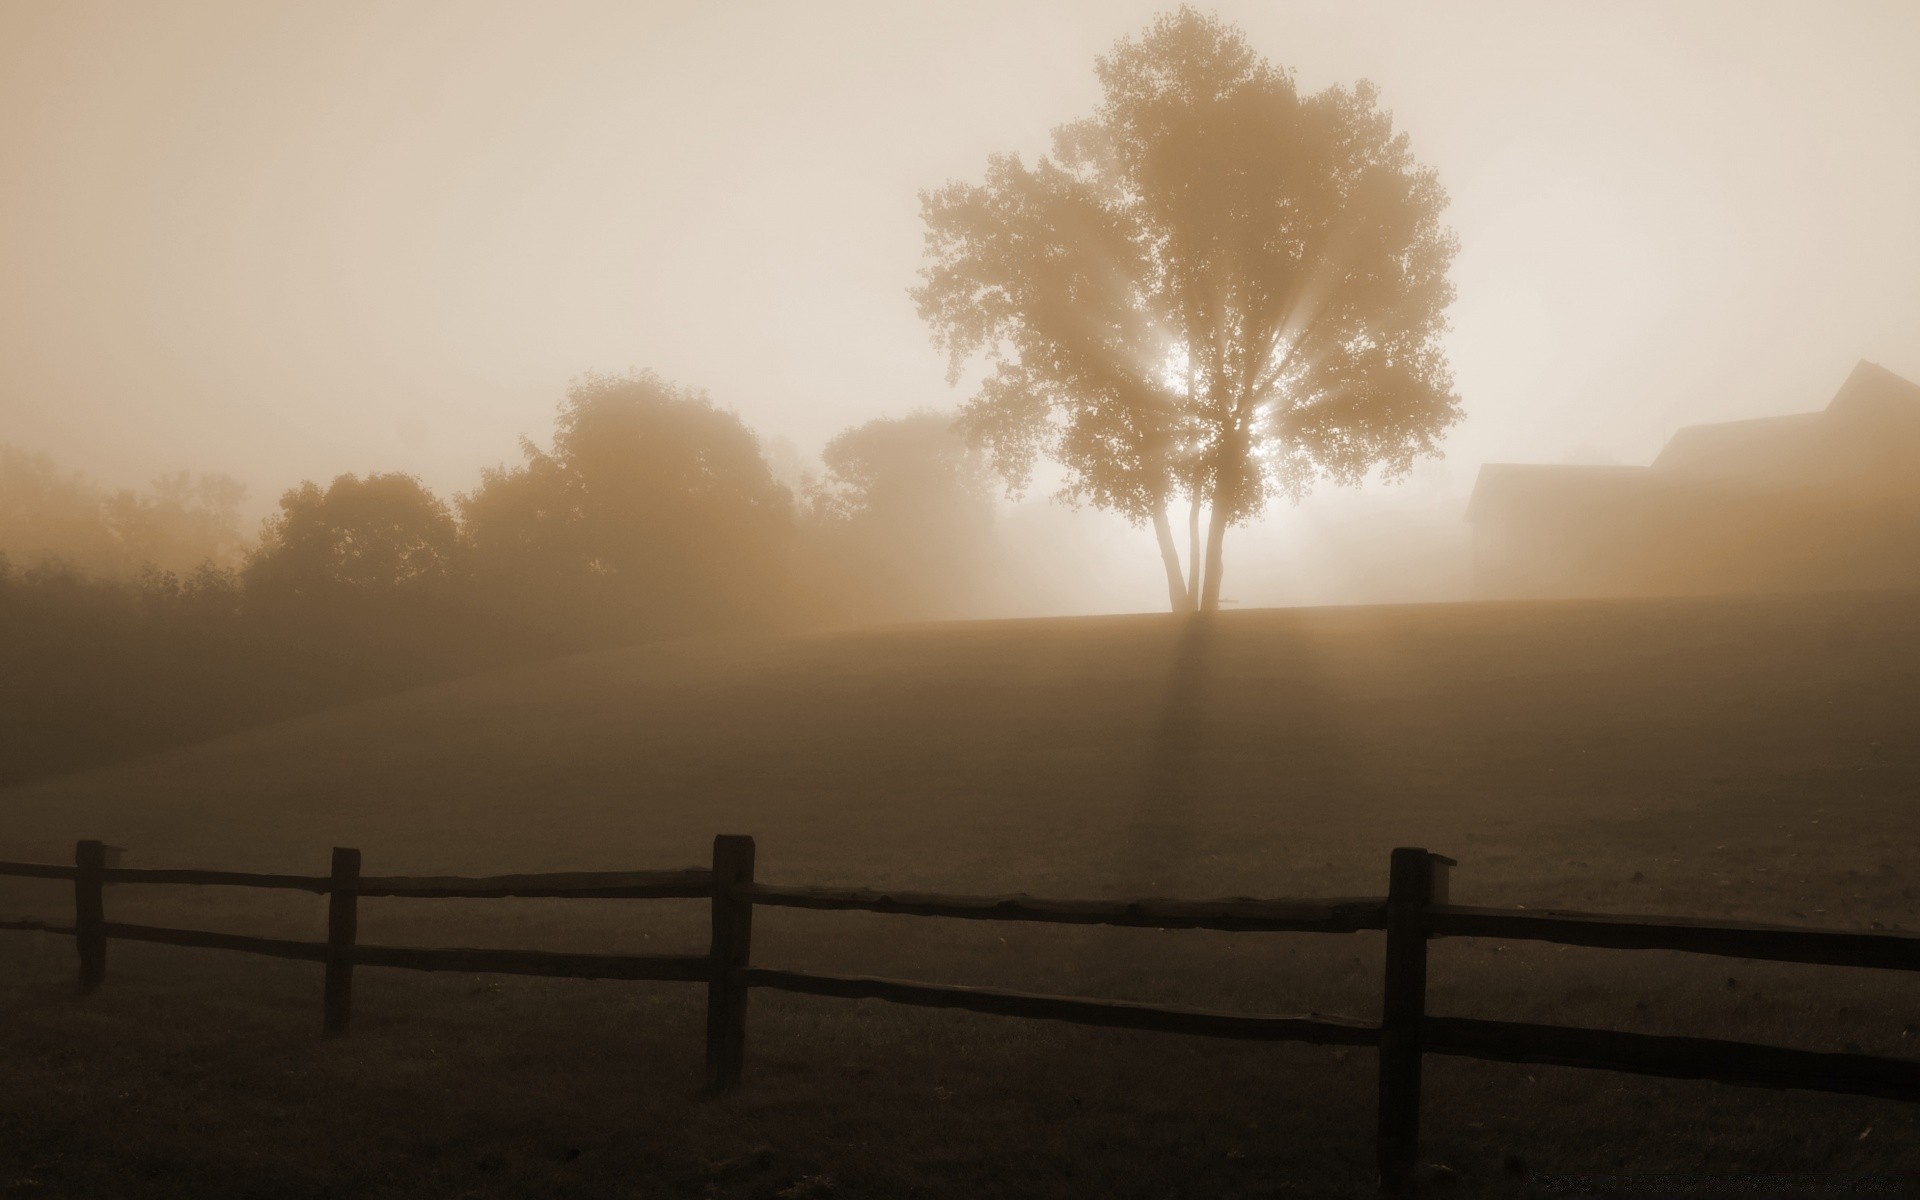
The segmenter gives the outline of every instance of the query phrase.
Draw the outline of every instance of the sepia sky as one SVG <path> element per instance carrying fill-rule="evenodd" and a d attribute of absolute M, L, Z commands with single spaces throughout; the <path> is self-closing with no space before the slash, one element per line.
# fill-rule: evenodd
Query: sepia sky
<path fill-rule="evenodd" d="M 979 173 L 992 151 L 1042 152 L 1048 131 L 1094 105 L 1093 59 L 1166 5 L 1127 2 L 835 3 L 86 3 L 13 0 L 0 8 L 0 436 L 113 484 L 137 484 L 168 468 L 225 469 L 248 482 L 261 509 L 287 484 L 346 471 L 412 470 L 445 494 L 472 486 L 480 466 L 515 458 L 518 435 L 546 438 L 555 401 L 575 374 L 646 366 L 709 391 L 763 434 L 810 452 L 847 424 L 959 400 L 905 294 L 921 261 L 917 190 Z M 1457 514 L 1480 461 L 1645 461 L 1677 425 L 1819 407 L 1860 357 L 1920 379 L 1920 5 L 1861 4 L 1223 3 L 1216 8 L 1309 89 L 1369 77 L 1449 192 L 1460 249 L 1451 354 L 1469 418 L 1447 442 L 1448 458 L 1393 494 L 1334 498 L 1273 522 L 1345 521 L 1377 504 Z M 1139 547 L 1149 607 L 1158 567 Z"/>

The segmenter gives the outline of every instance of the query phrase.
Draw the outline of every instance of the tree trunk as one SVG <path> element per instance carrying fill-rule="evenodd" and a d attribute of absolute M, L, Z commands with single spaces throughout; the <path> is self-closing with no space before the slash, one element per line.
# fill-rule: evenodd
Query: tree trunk
<path fill-rule="evenodd" d="M 1188 521 L 1188 556 L 1187 593 L 1190 598 L 1198 596 L 1200 589 L 1201 552 L 1199 538 L 1200 500 L 1197 489 L 1190 502 Z"/>
<path fill-rule="evenodd" d="M 1190 481 L 1190 501 L 1188 519 L 1188 568 L 1186 585 L 1190 611 L 1199 596 L 1201 572 L 1201 551 L 1199 541 L 1199 522 L 1201 502 L 1201 484 L 1196 467 L 1189 467 L 1194 476 Z M 1186 413 L 1191 414 L 1196 410 L 1195 369 L 1192 345 L 1192 332 L 1190 326 L 1186 331 L 1186 393 L 1185 397 Z"/>
<path fill-rule="evenodd" d="M 1222 574 L 1222 548 L 1227 525 L 1224 507 L 1216 503 L 1211 510 L 1207 546 L 1207 556 L 1204 575 L 1204 587 L 1199 606 L 1201 611 L 1212 612 L 1218 610 L 1220 586 Z"/>
<path fill-rule="evenodd" d="M 1193 611 L 1192 596 L 1182 576 L 1178 554 L 1164 505 L 1154 511 L 1153 524 L 1167 578 L 1171 611 L 1178 613 Z"/>

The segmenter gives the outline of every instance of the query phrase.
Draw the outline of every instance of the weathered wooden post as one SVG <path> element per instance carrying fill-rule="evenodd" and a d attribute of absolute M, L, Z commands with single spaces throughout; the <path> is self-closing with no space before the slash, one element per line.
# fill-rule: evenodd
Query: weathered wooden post
<path fill-rule="evenodd" d="M 714 840 L 712 862 L 713 888 L 707 1035 L 708 1086 L 717 1093 L 733 1089 L 741 1080 L 744 1060 L 748 990 L 737 973 L 749 964 L 752 920 L 755 843 L 751 836 L 719 835 Z"/>
<path fill-rule="evenodd" d="M 74 880 L 76 910 L 75 931 L 79 962 L 79 986 L 84 993 L 95 990 L 104 979 L 106 941 L 102 926 L 104 921 L 103 880 L 107 849 L 103 842 L 96 840 L 83 840 L 76 843 Z"/>
<path fill-rule="evenodd" d="M 1449 869 L 1455 861 L 1419 848 L 1398 848 L 1392 851 L 1387 908 L 1387 931 L 1379 1061 L 1377 1152 L 1383 1188 L 1394 1195 L 1406 1192 L 1418 1153 L 1421 1097 L 1424 1016 L 1427 969 L 1427 906 L 1447 901 Z"/>
<path fill-rule="evenodd" d="M 337 847 L 332 850 L 329 891 L 329 911 L 324 990 L 324 1033 L 329 1036 L 344 1034 L 350 1025 L 353 954 L 357 933 L 357 893 L 361 869 L 361 854 L 358 849 Z"/>

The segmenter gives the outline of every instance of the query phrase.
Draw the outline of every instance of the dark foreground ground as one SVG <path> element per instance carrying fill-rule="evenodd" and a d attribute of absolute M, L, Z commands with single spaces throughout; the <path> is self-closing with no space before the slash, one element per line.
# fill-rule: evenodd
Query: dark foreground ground
<path fill-rule="evenodd" d="M 0 857 L 66 860 L 77 836 L 129 846 L 128 863 L 324 872 L 329 845 L 359 845 L 369 874 L 664 867 L 700 864 L 715 831 L 757 835 L 762 880 L 1064 895 L 1355 895 L 1382 892 L 1390 847 L 1418 843 L 1459 858 L 1455 900 L 1920 929 L 1920 604 L 1893 599 L 1453 606 L 1228 614 L 1206 627 L 1153 618 L 964 625 L 775 641 L 687 644 L 558 661 L 355 706 L 163 756 L 0 793 Z M 69 940 L 8 932 L 0 949 L 0 1196 L 1281 1197 L 1369 1194 L 1374 1060 L 1368 1051 L 1225 1043 L 756 992 L 745 1088 L 722 1100 L 700 1098 L 702 988 L 361 971 L 351 1037 L 321 1041 L 317 966 L 115 942 L 103 991 L 76 998 Z M 1920 1195 L 1920 1105 L 1430 1058 L 1424 1155 L 1454 1195 Z M 1377 1012 L 1377 935 L 1241 935 L 1068 928 L 761 910 L 755 962 L 1253 1011 Z M 1920 981 L 1890 973 L 1484 942 L 1435 944 L 1432 1010 L 1920 1057 Z M 700 902 L 366 901 L 365 941 L 613 950 L 704 949 Z M 324 902 L 289 894 L 123 888 L 109 892 L 110 917 L 318 937 Z M 0 910 L 69 913 L 60 884 L 0 887 Z"/>

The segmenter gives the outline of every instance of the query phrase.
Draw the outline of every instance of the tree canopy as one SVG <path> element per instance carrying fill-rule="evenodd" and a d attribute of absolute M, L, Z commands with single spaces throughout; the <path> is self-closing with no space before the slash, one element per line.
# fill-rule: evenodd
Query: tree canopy
<path fill-rule="evenodd" d="M 952 414 L 922 409 L 904 417 L 875 419 L 840 432 L 823 447 L 820 456 L 827 478 L 814 493 L 815 503 L 846 519 L 891 520 L 913 523 L 953 520 L 975 523 L 991 520 L 993 503 L 991 477 L 979 453 L 956 435 Z"/>
<path fill-rule="evenodd" d="M 283 494 L 278 515 L 266 521 L 260 544 L 246 570 L 249 589 L 275 599 L 351 594 L 376 594 L 431 584 L 445 578 L 457 549 L 458 528 L 447 506 L 413 477 L 402 473 L 339 475 L 325 489 L 309 480 Z"/>
<path fill-rule="evenodd" d="M 221 568 L 239 559 L 245 545 L 239 511 L 247 489 L 228 475 L 176 473 L 158 478 L 146 491 L 102 489 L 76 474 L 62 472 L 49 457 L 0 443 L 0 549 L 25 566 L 49 557 L 102 576 L 130 579 L 147 566 L 162 572 L 191 572 L 207 564 Z"/>
<path fill-rule="evenodd" d="M 922 195 L 929 262 L 913 296 L 957 378 L 976 360 L 990 369 L 960 421 L 1014 490 L 1026 488 L 1043 454 L 1066 470 L 1061 498 L 1117 512 L 1156 529 L 1174 608 L 1218 606 L 1225 529 L 1255 517 L 1275 498 L 1299 499 L 1321 478 L 1351 485 L 1372 473 L 1403 476 L 1461 414 L 1440 340 L 1453 293 L 1447 274 L 1456 243 L 1439 221 L 1446 200 L 1433 171 L 1418 164 L 1369 83 L 1302 96 L 1289 73 L 1261 58 L 1233 26 L 1183 7 L 1097 62 L 1104 102 L 1091 118 L 1055 130 L 1051 153 L 1029 167 L 1015 154 L 992 157 L 981 183 L 953 182 Z M 1182 573 L 1167 510 L 1179 498 L 1189 501 L 1189 571 Z M 1210 515 L 1202 576 L 1197 522 L 1203 505 Z"/>
<path fill-rule="evenodd" d="M 819 539 L 815 549 L 835 578 L 829 589 L 850 612 L 878 619 L 951 617 L 977 610 L 992 589 L 995 486 L 984 457 L 955 432 L 952 414 L 923 410 L 898 418 L 879 418 L 845 430 L 826 444 L 820 456 L 827 475 L 806 490 Z"/>
<path fill-rule="evenodd" d="M 754 435 L 734 413 L 714 406 L 704 391 L 672 385 L 651 371 L 630 375 L 590 375 L 574 385 L 560 405 L 550 451 L 523 439 L 523 465 L 486 470 L 480 487 L 459 499 L 477 574 L 501 594 L 519 593 L 518 605 L 548 609 L 582 606 L 610 631 L 668 627 L 760 611 L 771 604 L 783 566 L 793 498 L 773 478 Z"/>

